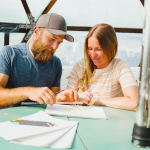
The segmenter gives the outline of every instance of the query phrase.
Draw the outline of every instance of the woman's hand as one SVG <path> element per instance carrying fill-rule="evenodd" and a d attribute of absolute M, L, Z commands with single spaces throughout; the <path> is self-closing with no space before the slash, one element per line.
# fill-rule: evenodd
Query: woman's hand
<path fill-rule="evenodd" d="M 94 96 L 91 100 L 91 102 L 87 105 L 91 106 L 98 105 L 102 105 L 100 103 L 100 99 L 98 98 L 94 98 Z"/>
<path fill-rule="evenodd" d="M 91 99 L 93 95 L 87 91 L 83 92 L 79 95 L 79 101 L 83 102 L 83 105 L 88 105 L 91 101 Z"/>
<path fill-rule="evenodd" d="M 56 95 L 56 101 L 59 102 L 72 102 L 80 100 L 79 99 L 77 92 L 72 90 L 66 90 L 62 92 L 60 92 L 60 93 Z"/>

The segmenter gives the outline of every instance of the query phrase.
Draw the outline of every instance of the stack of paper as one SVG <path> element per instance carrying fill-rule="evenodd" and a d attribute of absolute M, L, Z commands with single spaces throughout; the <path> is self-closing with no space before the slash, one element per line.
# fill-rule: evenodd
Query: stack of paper
<path fill-rule="evenodd" d="M 20 125 L 16 125 L 12 123 L 9 121 L 1 123 L 0 124 L 0 136 L 7 140 L 10 140 L 10 142 L 18 144 L 28 145 L 37 146 L 47 147 L 54 148 L 71 148 L 72 143 L 73 141 L 77 126 L 78 122 L 76 121 L 67 121 L 59 119 L 54 118 L 42 111 L 39 112 L 25 117 L 20 118 L 18 118 L 23 120 L 40 121 L 51 122 L 56 124 L 56 126 L 50 127 L 38 126 Z"/>
<path fill-rule="evenodd" d="M 102 107 L 90 106 L 86 106 L 70 105 L 60 105 L 54 104 L 56 105 L 51 106 L 48 104 L 46 109 L 45 112 L 51 115 L 57 115 L 61 116 L 76 117 L 86 118 L 101 119 L 106 119 L 106 117 L 104 111 Z"/>

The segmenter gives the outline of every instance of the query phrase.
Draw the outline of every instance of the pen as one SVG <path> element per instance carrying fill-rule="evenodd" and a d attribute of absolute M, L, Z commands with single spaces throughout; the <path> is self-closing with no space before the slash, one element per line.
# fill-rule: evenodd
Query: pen
<path fill-rule="evenodd" d="M 86 91 L 88 91 L 83 81 L 82 82 L 82 78 L 81 81 Z"/>
<path fill-rule="evenodd" d="M 16 120 L 10 120 L 10 122 L 16 125 L 25 125 L 38 126 L 42 126 L 49 127 L 58 126 L 54 123 L 50 122 L 39 121 L 25 120 L 20 120 L 14 119 Z"/>
<path fill-rule="evenodd" d="M 53 94 L 55 94 L 55 95 L 65 90 L 64 88 L 63 90 L 59 91 Z"/>
<path fill-rule="evenodd" d="M 82 79 L 81 80 L 81 81 L 86 91 L 88 91 Z M 93 101 L 91 97 L 92 103 Z"/>

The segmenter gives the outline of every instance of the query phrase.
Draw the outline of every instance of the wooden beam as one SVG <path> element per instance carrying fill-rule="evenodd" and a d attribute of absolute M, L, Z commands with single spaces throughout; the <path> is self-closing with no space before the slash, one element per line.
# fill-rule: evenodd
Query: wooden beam
<path fill-rule="evenodd" d="M 142 31 L 143 29 L 129 28 L 114 28 L 116 32 L 130 33 L 142 33 Z M 85 27 L 73 26 L 69 26 L 68 25 L 67 30 L 72 31 L 88 31 L 93 27 Z"/>
<path fill-rule="evenodd" d="M 145 0 L 140 0 L 143 6 L 144 6 L 144 4 Z"/>
<path fill-rule="evenodd" d="M 72 31 L 88 31 L 93 27 L 86 27 L 72 26 L 67 26 L 67 30 Z"/>
<path fill-rule="evenodd" d="M 9 45 L 9 33 L 7 32 L 5 32 L 4 37 L 4 46 L 7 45 Z"/>
<path fill-rule="evenodd" d="M 129 28 L 114 28 L 116 32 L 129 33 L 142 33 L 143 29 Z"/>
<path fill-rule="evenodd" d="M 10 23 L 8 23 L 0 22 L 0 28 L 1 26 L 0 32 L 4 32 L 9 31 L 11 32 L 13 29 L 13 33 L 27 33 L 29 30 L 29 28 L 26 29 L 26 24 Z M 142 30 L 144 29 L 129 28 L 114 28 L 116 32 L 131 33 L 142 33 Z M 90 27 L 72 26 L 68 26 L 67 29 L 67 30 L 72 31 L 88 31 L 92 28 Z M 19 28 L 20 25 L 24 26 L 24 28 Z M 30 26 L 30 24 L 27 24 L 27 26 Z M 17 30 L 14 30 L 15 29 Z"/>
<path fill-rule="evenodd" d="M 47 14 L 49 11 L 53 6 L 57 0 L 51 0 L 47 6 L 43 11 L 42 14 Z"/>
<path fill-rule="evenodd" d="M 21 0 L 22 3 L 24 8 L 27 15 L 30 14 L 31 14 L 31 12 L 26 1 L 27 0 Z"/>
<path fill-rule="evenodd" d="M 21 1 L 26 13 L 30 23 L 30 30 L 28 30 L 28 31 L 23 38 L 21 42 L 21 43 L 26 42 L 24 43 L 28 42 L 28 41 L 32 35 L 33 34 L 35 23 L 36 25 L 34 17 L 32 15 L 27 3 L 26 0 L 21 0 Z"/>
<path fill-rule="evenodd" d="M 34 30 L 33 31 L 35 24 L 36 26 L 36 23 L 39 18 L 42 14 L 47 14 L 52 7 L 55 3 L 57 0 L 51 0 L 47 6 L 39 16 L 35 22 L 34 18 L 31 13 L 27 4 L 26 0 L 21 0 L 27 15 L 31 25 L 31 29 L 27 32 L 21 42 L 21 43 L 26 42 L 24 43 L 28 42 L 28 41 L 32 35 Z"/>
<path fill-rule="evenodd" d="M 41 12 L 37 18 L 36 23 L 37 21 L 40 17 L 41 15 L 46 14 L 48 13 L 57 0 L 50 0 L 50 1 L 43 11 Z"/>

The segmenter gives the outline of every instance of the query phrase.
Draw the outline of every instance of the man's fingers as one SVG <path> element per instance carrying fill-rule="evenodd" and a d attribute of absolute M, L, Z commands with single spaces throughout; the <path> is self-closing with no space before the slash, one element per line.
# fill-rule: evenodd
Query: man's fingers
<path fill-rule="evenodd" d="M 44 95 L 41 95 L 41 97 L 45 104 L 48 104 L 50 101 L 50 99 Z"/>
<path fill-rule="evenodd" d="M 51 99 L 50 100 L 50 106 L 53 106 L 54 101 Z"/>
<path fill-rule="evenodd" d="M 48 88 L 47 87 L 47 92 L 54 98 L 55 98 L 55 94 Z"/>
<path fill-rule="evenodd" d="M 50 94 L 48 95 L 52 97 L 48 97 L 50 98 L 50 104 L 52 107 L 53 103 L 56 103 L 56 98 L 53 92 L 52 92 L 48 87 L 47 92 Z"/>
<path fill-rule="evenodd" d="M 39 97 L 37 100 L 38 103 L 40 104 L 44 104 L 44 100 L 43 102 L 42 98 Z"/>
<path fill-rule="evenodd" d="M 47 101 L 45 102 L 50 103 L 51 98 L 54 102 L 54 100 L 52 94 L 51 96 L 49 92 L 45 92 L 44 94 L 47 99 L 46 98 Z"/>
<path fill-rule="evenodd" d="M 28 95 L 28 98 L 34 101 L 37 101 L 41 104 L 46 103 L 44 104 L 50 103 L 50 105 L 53 105 L 56 101 L 56 99 L 54 93 L 47 87 L 42 87 L 36 88 L 38 87 L 34 88 L 31 88 L 31 89 Z"/>
<path fill-rule="evenodd" d="M 54 93 L 48 88 L 46 87 L 44 90 L 43 95 L 42 93 L 41 97 L 45 103 L 46 104 L 50 103 L 51 106 L 56 102 Z"/>

